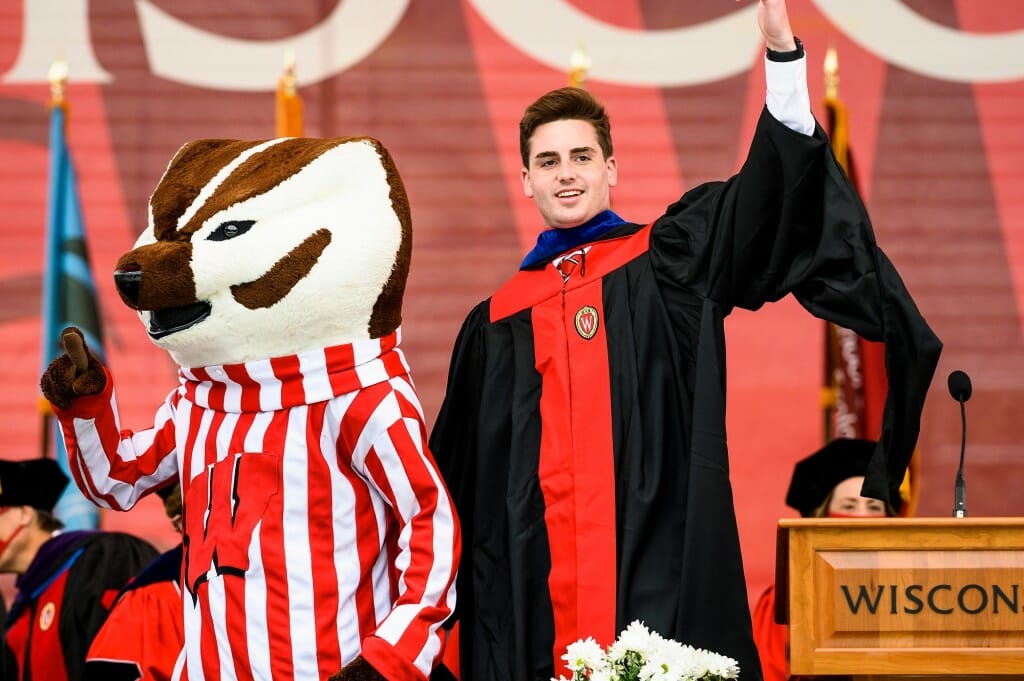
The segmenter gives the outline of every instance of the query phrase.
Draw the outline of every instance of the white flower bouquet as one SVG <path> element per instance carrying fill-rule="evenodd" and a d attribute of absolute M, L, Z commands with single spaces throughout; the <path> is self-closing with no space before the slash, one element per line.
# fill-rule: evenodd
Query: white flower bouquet
<path fill-rule="evenodd" d="M 657 632 L 651 631 L 640 621 L 634 621 L 621 633 L 616 641 L 605 650 L 591 637 L 571 643 L 562 657 L 572 675 L 551 681 L 723 681 L 738 678 L 739 670 L 737 661 L 717 653 L 695 648 L 661 636 Z"/>

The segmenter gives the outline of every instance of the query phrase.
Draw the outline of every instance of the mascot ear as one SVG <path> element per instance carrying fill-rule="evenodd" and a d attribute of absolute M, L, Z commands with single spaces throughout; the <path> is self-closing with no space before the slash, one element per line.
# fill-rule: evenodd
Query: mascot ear
<path fill-rule="evenodd" d="M 67 327 L 62 333 L 61 338 L 65 353 L 52 361 L 41 377 L 40 384 L 43 395 L 54 405 L 63 410 L 70 408 L 72 400 L 77 397 L 101 393 L 106 385 L 106 376 L 102 363 L 88 348 L 82 332 L 77 327 Z"/>

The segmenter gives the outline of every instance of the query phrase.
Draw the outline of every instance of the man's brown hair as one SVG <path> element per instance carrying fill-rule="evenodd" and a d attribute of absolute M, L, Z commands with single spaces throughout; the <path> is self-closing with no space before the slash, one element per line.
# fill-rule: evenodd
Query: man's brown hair
<path fill-rule="evenodd" d="M 36 509 L 36 522 L 39 528 L 45 532 L 51 533 L 65 528 L 64 523 L 55 516 L 51 512 L 39 509 Z"/>
<path fill-rule="evenodd" d="M 576 87 L 564 87 L 549 92 L 537 99 L 526 109 L 520 122 L 520 151 L 524 167 L 529 167 L 529 142 L 536 129 L 544 124 L 560 120 L 580 120 L 587 121 L 594 127 L 599 145 L 606 159 L 612 157 L 613 151 L 609 118 L 602 103 L 585 89 Z"/>

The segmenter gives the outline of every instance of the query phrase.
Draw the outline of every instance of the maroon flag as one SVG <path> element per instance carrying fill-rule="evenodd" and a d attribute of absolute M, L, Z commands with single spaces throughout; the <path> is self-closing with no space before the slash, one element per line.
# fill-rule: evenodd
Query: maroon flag
<path fill-rule="evenodd" d="M 825 443 L 837 438 L 857 438 L 876 439 L 880 438 L 882 415 L 888 386 L 884 362 L 884 348 L 881 344 L 865 340 L 853 331 L 825 321 L 825 344 L 822 400 Z M 824 102 L 827 118 L 827 128 L 835 157 L 846 172 L 852 185 L 859 191 L 859 187 L 855 164 L 849 144 L 846 107 L 838 97 L 838 64 L 834 49 L 830 48 L 825 58 L 826 92 Z M 904 502 L 901 515 L 911 515 L 916 504 L 916 485 L 912 484 L 917 474 L 917 455 L 911 459 L 908 476 L 900 490 Z"/>

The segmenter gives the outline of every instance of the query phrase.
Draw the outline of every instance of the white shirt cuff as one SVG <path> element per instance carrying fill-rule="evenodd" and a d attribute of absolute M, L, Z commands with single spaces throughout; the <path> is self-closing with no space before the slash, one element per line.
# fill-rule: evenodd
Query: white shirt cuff
<path fill-rule="evenodd" d="M 807 57 L 785 62 L 773 61 L 765 58 L 766 80 L 767 87 L 766 106 L 773 117 L 788 128 L 809 136 L 815 131 L 815 121 L 811 112 L 807 83 L 806 68 Z"/>

